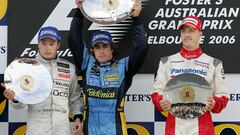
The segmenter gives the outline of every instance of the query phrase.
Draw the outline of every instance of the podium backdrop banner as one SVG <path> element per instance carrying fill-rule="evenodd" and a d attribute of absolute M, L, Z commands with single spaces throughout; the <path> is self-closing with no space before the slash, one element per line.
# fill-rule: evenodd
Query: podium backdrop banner
<path fill-rule="evenodd" d="M 180 23 L 180 19 L 188 15 L 194 15 L 199 16 L 203 23 L 203 35 L 201 41 L 201 46 L 206 53 L 223 61 L 223 65 L 226 73 L 240 73 L 240 63 L 235 60 L 240 57 L 240 48 L 239 44 L 240 40 L 240 31 L 238 30 L 240 23 L 239 14 L 240 10 L 240 2 L 228 0 L 211 0 L 206 1 L 198 0 L 190 1 L 192 0 L 142 0 L 143 7 L 142 18 L 147 34 L 147 41 L 150 47 L 147 57 L 141 70 L 141 73 L 155 73 L 158 67 L 159 59 L 162 57 L 176 53 L 180 50 L 180 31 L 176 29 Z M 73 15 L 73 10 L 76 6 L 74 0 L 68 1 L 70 0 L 43 0 L 39 1 L 9 1 L 9 10 L 11 14 L 9 24 L 9 50 L 8 57 L 10 62 L 16 57 L 34 57 L 37 52 L 37 33 L 42 26 L 56 26 L 61 32 L 63 41 L 59 52 L 60 56 L 67 58 L 72 60 L 70 52 L 68 48 L 67 37 L 70 25 Z M 131 18 L 117 24 L 104 25 L 93 23 L 87 20 L 84 26 L 84 37 L 88 46 L 90 43 L 90 34 L 96 30 L 106 30 L 112 33 L 114 39 L 119 45 L 120 53 L 120 57 L 128 55 L 132 48 L 132 33 L 130 29 L 132 25 Z M 44 10 L 41 9 L 45 6 Z"/>
<path fill-rule="evenodd" d="M 167 113 L 158 113 L 153 106 L 149 93 L 152 88 L 154 78 L 154 74 L 157 70 L 160 58 L 169 55 L 176 53 L 180 50 L 180 31 L 176 30 L 180 23 L 179 20 L 185 16 L 190 15 L 197 15 L 203 22 L 203 36 L 201 40 L 201 46 L 206 53 L 223 61 L 223 65 L 225 70 L 227 85 L 230 91 L 230 100 L 226 109 L 219 114 L 214 114 L 213 117 L 215 127 L 216 135 L 231 135 L 240 134 L 240 113 L 239 109 L 240 94 L 239 90 L 240 86 L 239 82 L 240 78 L 240 62 L 237 62 L 237 58 L 240 58 L 240 52 L 239 39 L 240 34 L 239 27 L 240 23 L 239 14 L 240 2 L 228 0 L 196 0 L 192 1 L 188 0 L 142 0 L 143 8 L 142 17 L 147 34 L 147 41 L 149 45 L 149 51 L 140 72 L 145 73 L 134 77 L 133 84 L 125 98 L 126 102 L 125 112 L 128 123 L 128 130 L 130 135 L 137 135 L 137 131 L 142 135 L 164 135 L 165 122 Z M 21 1 L 9 1 L 8 6 L 8 12 L 11 16 L 4 15 L 0 12 L 0 18 L 4 16 L 0 21 L 0 41 L 4 38 L 4 43 L 0 43 L 1 67 L 6 68 L 2 63 L 2 51 L 8 58 L 8 65 L 15 57 L 34 57 L 37 53 L 37 34 L 40 28 L 44 26 L 55 26 L 61 31 L 62 39 L 62 44 L 59 51 L 59 55 L 72 61 L 72 56 L 68 47 L 67 38 L 73 14 L 73 9 L 77 7 L 74 0 L 61 0 Z M 132 48 L 132 33 L 130 29 L 132 25 L 132 20 L 128 19 L 117 24 L 103 25 L 93 23 L 87 20 L 84 26 L 86 45 L 90 44 L 90 36 L 93 31 L 98 30 L 106 30 L 112 33 L 114 39 L 119 45 L 119 57 L 128 55 Z M 26 128 L 26 110 L 17 110 L 8 105 L 8 101 L 6 100 L 0 104 L 0 134 L 4 135 L 21 134 Z M 2 37 L 2 32 L 8 32 L 9 33 Z M 3 9 L 0 3 L 0 11 Z"/>

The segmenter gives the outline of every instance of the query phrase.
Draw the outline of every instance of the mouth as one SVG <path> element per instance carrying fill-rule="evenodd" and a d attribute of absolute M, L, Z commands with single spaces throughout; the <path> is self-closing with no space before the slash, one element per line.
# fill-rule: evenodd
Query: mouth
<path fill-rule="evenodd" d="M 184 39 L 184 41 L 191 41 L 193 39 Z"/>
<path fill-rule="evenodd" d="M 51 55 L 51 53 L 45 53 L 45 55 Z"/>

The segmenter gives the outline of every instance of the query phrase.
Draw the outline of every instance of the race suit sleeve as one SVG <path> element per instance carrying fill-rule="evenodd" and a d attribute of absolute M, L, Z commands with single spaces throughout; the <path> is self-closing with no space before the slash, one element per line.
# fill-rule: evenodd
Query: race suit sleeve
<path fill-rule="evenodd" d="M 84 17 L 81 12 L 79 8 L 76 8 L 75 10 L 75 14 L 71 23 L 70 30 L 68 37 L 68 39 L 69 47 L 73 55 L 73 58 L 76 66 L 79 70 L 83 70 L 86 68 L 87 64 L 86 64 L 89 59 L 89 55 L 90 56 L 88 52 L 85 44 L 83 38 L 83 31 L 82 33 L 84 21 Z"/>
<path fill-rule="evenodd" d="M 221 62 L 218 59 L 218 62 L 215 62 L 217 66 L 216 65 L 214 76 L 213 85 L 213 89 L 214 99 L 216 103 L 214 108 L 212 110 L 213 113 L 220 113 L 226 106 L 228 102 L 229 98 L 229 93 L 227 87 L 226 89 L 224 78 L 225 80 L 223 66 Z"/>
<path fill-rule="evenodd" d="M 163 90 L 167 82 L 167 80 L 166 73 L 164 69 L 165 69 L 164 66 L 162 59 L 159 64 L 159 65 L 156 77 L 153 85 L 153 89 L 150 94 L 151 94 L 152 101 L 157 110 L 161 112 L 163 111 L 160 105 L 160 102 L 163 98 Z"/>
<path fill-rule="evenodd" d="M 82 91 L 81 91 L 77 80 L 76 73 L 74 73 L 74 75 L 71 81 L 70 88 L 69 97 L 69 101 L 70 111 L 72 112 L 74 120 L 75 119 L 78 117 L 80 118 L 83 111 L 83 106 Z M 75 71 L 74 69 L 73 71 Z"/>
<path fill-rule="evenodd" d="M 141 21 L 140 17 L 133 17 L 133 34 L 134 32 L 133 41 L 133 51 L 130 53 L 129 58 L 127 72 L 127 76 L 130 76 L 130 78 L 136 74 L 138 72 L 142 65 L 147 53 L 148 47 L 146 37 L 146 33 L 143 25 Z"/>
<path fill-rule="evenodd" d="M 10 103 L 13 108 L 18 109 L 22 109 L 26 107 L 27 107 L 27 105 L 16 100 L 11 100 Z"/>

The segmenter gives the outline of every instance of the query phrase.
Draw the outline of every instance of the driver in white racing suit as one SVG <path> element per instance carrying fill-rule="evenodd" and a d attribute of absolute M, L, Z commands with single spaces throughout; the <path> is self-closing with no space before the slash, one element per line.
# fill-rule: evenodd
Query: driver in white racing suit
<path fill-rule="evenodd" d="M 75 70 L 75 66 L 66 60 L 62 59 L 57 56 L 57 50 L 59 49 L 61 40 L 60 33 L 56 28 L 52 27 L 45 27 L 40 30 L 38 39 L 39 43 L 38 45 L 39 51 L 36 57 L 49 71 L 52 78 L 53 84 L 50 95 L 43 102 L 36 104 L 28 105 L 27 114 L 27 128 L 26 135 L 71 135 L 72 133 L 69 120 L 69 112 L 72 112 L 73 116 L 76 121 L 73 125 L 74 133 L 80 134 L 82 126 L 80 122 L 80 118 L 82 113 L 82 98 L 80 97 L 81 93 L 76 77 Z M 9 88 L 4 91 L 4 96 L 10 100 L 14 108 L 22 108 L 27 105 L 15 100 L 14 101 L 15 92 Z M 6 85 L 2 84 L 3 88 Z"/>
<path fill-rule="evenodd" d="M 182 23 L 179 28 L 181 32 L 181 38 L 183 47 L 181 48 L 180 52 L 170 56 L 162 58 L 160 62 L 156 77 L 151 94 L 152 101 L 156 108 L 161 112 L 170 111 L 171 104 L 169 100 L 163 98 L 163 91 L 166 84 L 170 79 L 180 74 L 187 73 L 191 73 L 196 74 L 206 79 L 210 85 L 212 89 L 213 93 L 213 97 L 209 97 L 207 101 L 206 108 L 207 112 L 199 117 L 194 119 L 190 119 L 186 120 L 177 118 L 170 113 L 168 113 L 165 130 L 165 135 L 214 135 L 214 126 L 212 120 L 211 113 L 220 113 L 226 106 L 228 102 L 228 90 L 225 86 L 224 79 L 224 73 L 223 66 L 221 61 L 210 56 L 202 52 L 202 50 L 199 46 L 199 41 L 202 35 L 202 28 L 201 30 L 202 23 L 200 19 L 194 16 L 188 16 L 183 19 Z"/>

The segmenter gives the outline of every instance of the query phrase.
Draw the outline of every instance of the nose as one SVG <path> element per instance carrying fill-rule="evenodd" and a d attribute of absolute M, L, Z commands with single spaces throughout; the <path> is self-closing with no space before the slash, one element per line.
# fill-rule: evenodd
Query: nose
<path fill-rule="evenodd" d="M 185 38 L 190 38 L 191 37 L 190 34 L 191 36 L 190 32 L 185 32 L 184 35 Z"/>
<path fill-rule="evenodd" d="M 101 52 L 99 53 L 103 53 L 104 52 L 104 48 L 102 47 L 101 46 L 99 51 Z"/>
<path fill-rule="evenodd" d="M 48 49 L 49 51 L 51 47 L 49 46 L 51 45 L 46 45 L 45 48 L 46 52 Z"/>

